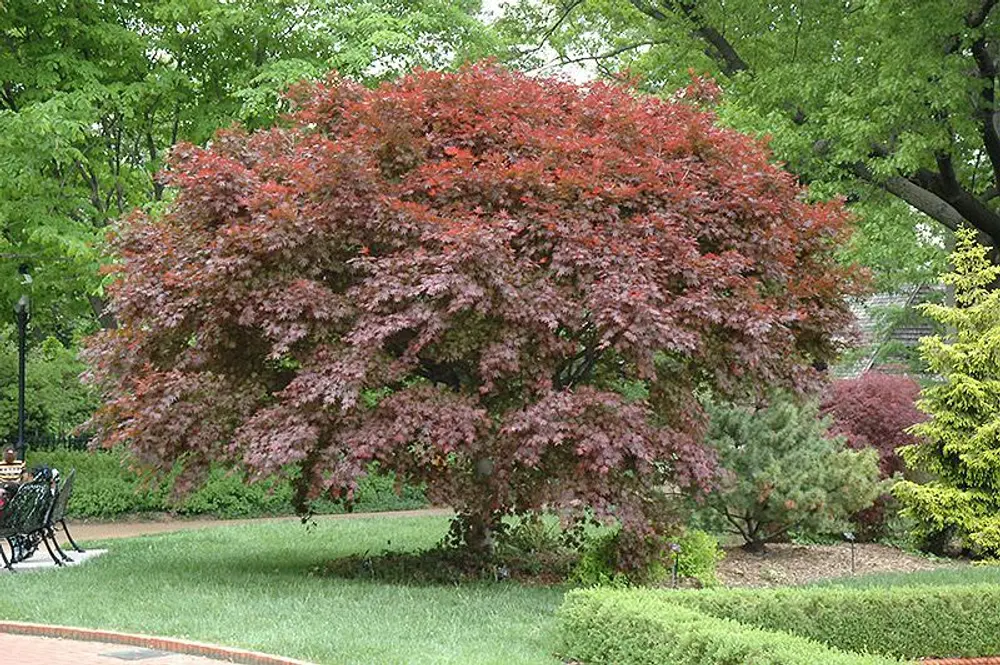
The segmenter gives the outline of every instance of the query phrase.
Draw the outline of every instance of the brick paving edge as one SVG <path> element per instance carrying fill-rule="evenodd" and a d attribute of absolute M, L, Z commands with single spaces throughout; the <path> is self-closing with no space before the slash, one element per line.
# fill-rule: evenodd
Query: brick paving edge
<path fill-rule="evenodd" d="M 6 633 L 83 641 L 111 643 L 216 659 L 244 665 L 316 665 L 308 662 L 242 649 L 175 638 L 126 633 L 108 630 L 8 621 L 0 621 L 0 633 Z"/>

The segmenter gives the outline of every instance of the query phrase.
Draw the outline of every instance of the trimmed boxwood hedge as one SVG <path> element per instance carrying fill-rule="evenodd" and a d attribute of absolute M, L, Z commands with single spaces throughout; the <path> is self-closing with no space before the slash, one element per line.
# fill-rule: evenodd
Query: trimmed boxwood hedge
<path fill-rule="evenodd" d="M 858 588 L 830 587 L 683 591 L 656 590 L 588 591 L 569 595 L 562 613 L 571 655 L 592 662 L 636 663 L 669 662 L 719 665 L 732 662 L 726 654 L 767 653 L 766 662 L 778 665 L 831 661 L 826 654 L 819 660 L 803 660 L 803 644 L 822 645 L 840 655 L 877 654 L 882 658 L 976 657 L 1000 655 L 1000 585 L 974 584 L 967 585 Z M 629 649 L 656 656 L 625 656 Z M 637 636 L 616 634 L 637 630 Z"/>
<path fill-rule="evenodd" d="M 671 601 L 713 616 L 726 618 L 764 629 L 783 631 L 818 641 L 843 650 L 875 652 L 900 658 L 993 656 L 1000 654 L 1000 585 L 979 585 L 893 587 L 856 589 L 839 587 L 721 590 L 690 592 L 663 592 Z"/>
<path fill-rule="evenodd" d="M 242 473 L 219 467 L 212 467 L 203 486 L 181 499 L 172 498 L 173 475 L 157 481 L 144 478 L 123 464 L 123 454 L 115 451 L 89 451 L 57 449 L 48 451 L 29 451 L 27 461 L 29 467 L 45 464 L 64 472 L 76 467 L 77 473 L 73 495 L 68 508 L 69 517 L 109 519 L 126 514 L 160 512 L 172 512 L 190 516 L 205 515 L 222 518 L 239 518 L 293 513 L 291 484 L 285 479 L 272 479 L 246 485 Z M 428 504 L 421 488 L 405 486 L 398 493 L 393 475 L 374 470 L 361 483 L 356 494 L 355 511 L 371 511 L 400 510 L 424 507 Z M 320 501 L 313 505 L 317 513 L 343 512 L 345 508 L 341 502 Z"/>
<path fill-rule="evenodd" d="M 900 662 L 883 656 L 847 653 L 798 636 L 746 626 L 731 620 L 717 618 L 677 604 L 673 594 L 650 590 L 590 589 L 569 592 L 559 612 L 563 633 L 564 655 L 568 658 L 590 663 L 613 663 L 617 665 L 815 665 L 888 665 Z"/>

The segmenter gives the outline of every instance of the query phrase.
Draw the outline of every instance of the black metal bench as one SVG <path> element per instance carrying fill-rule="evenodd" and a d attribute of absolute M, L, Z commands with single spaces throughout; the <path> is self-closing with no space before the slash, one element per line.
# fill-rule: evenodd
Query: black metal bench
<path fill-rule="evenodd" d="M 32 482 L 22 485 L 0 515 L 0 540 L 6 539 L 11 552 L 9 557 L 0 544 L 0 557 L 5 568 L 12 571 L 13 564 L 21 562 L 32 556 L 40 544 L 44 544 L 52 560 L 59 566 L 72 560 L 59 546 L 56 534 L 56 525 L 61 526 L 74 550 L 84 552 L 72 538 L 65 521 L 66 508 L 72 492 L 76 469 L 72 469 L 60 484 L 53 489 L 53 484 L 44 481 Z"/>
<path fill-rule="evenodd" d="M 47 534 L 61 557 L 66 561 L 72 561 L 58 545 L 55 530 L 56 525 L 60 525 L 74 551 L 85 552 L 73 539 L 65 522 L 65 515 L 67 506 L 72 493 L 76 470 L 72 468 L 66 475 L 58 489 L 47 521 Z"/>
<path fill-rule="evenodd" d="M 7 540 L 11 552 L 9 558 L 0 545 L 0 556 L 6 569 L 13 570 L 12 565 L 30 557 L 40 543 L 44 543 L 54 561 L 61 566 L 63 562 L 56 557 L 49 544 L 47 536 L 49 519 L 55 498 L 49 484 L 45 482 L 30 482 L 22 485 L 0 515 L 0 538 Z"/>

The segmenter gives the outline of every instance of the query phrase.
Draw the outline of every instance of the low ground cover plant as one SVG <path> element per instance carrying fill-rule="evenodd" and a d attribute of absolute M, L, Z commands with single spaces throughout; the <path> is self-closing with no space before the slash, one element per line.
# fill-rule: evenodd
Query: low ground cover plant
<path fill-rule="evenodd" d="M 569 578 L 570 582 L 583 586 L 611 586 L 622 587 L 637 583 L 660 585 L 679 583 L 708 587 L 717 585 L 716 566 L 724 556 L 717 539 L 704 531 L 693 529 L 668 544 L 665 550 L 666 556 L 652 562 L 637 574 L 627 574 L 617 559 L 622 553 L 620 542 L 622 535 L 621 530 L 608 530 L 595 534 L 585 543 L 580 556 Z"/>

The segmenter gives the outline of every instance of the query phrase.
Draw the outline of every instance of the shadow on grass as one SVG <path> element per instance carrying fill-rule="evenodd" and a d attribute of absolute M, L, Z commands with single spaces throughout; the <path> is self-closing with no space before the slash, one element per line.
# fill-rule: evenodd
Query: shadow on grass
<path fill-rule="evenodd" d="M 443 546 L 439 546 L 418 552 L 404 552 L 384 551 L 380 553 L 352 555 L 329 561 L 311 573 L 326 577 L 417 586 L 435 586 L 477 583 L 515 582 L 521 584 L 537 586 L 560 586 L 564 584 L 576 561 L 576 555 L 569 551 L 501 552 L 486 562 L 464 551 Z"/>
<path fill-rule="evenodd" d="M 173 580 L 199 579 L 203 585 L 220 586 L 244 583 L 250 578 L 286 582 L 313 578 L 393 585 L 450 587 L 458 584 L 515 582 L 523 585 L 553 587 L 563 585 L 578 559 L 578 553 L 550 538 L 513 540 L 518 544 L 501 546 L 495 556 L 485 561 L 439 542 L 433 546 L 434 538 L 441 538 L 436 522 L 432 531 L 424 530 L 417 534 L 428 539 L 414 548 L 414 534 L 400 533 L 398 529 L 363 536 L 343 530 L 346 525 L 339 525 L 337 537 L 332 541 L 282 526 L 254 527 L 228 527 L 139 537 L 126 542 L 116 541 L 105 564 L 113 566 L 125 565 L 140 569 L 153 569 L 157 577 Z M 395 526 L 386 521 L 378 526 Z"/>

